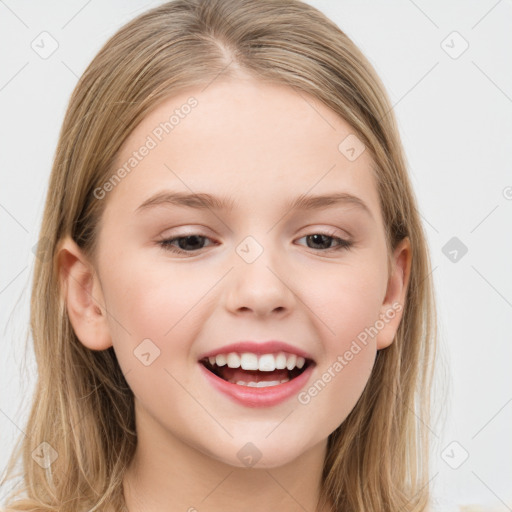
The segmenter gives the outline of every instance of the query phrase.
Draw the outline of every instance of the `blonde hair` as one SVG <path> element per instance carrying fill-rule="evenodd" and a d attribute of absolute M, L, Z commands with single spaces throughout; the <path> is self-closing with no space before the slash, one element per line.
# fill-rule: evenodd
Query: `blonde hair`
<path fill-rule="evenodd" d="M 27 428 L 30 435 L 20 441 L 9 462 L 8 474 L 12 473 L 14 461 L 21 457 L 23 468 L 22 490 L 14 494 L 6 510 L 71 511 L 121 510 L 125 507 L 122 489 L 123 476 L 136 447 L 133 395 L 118 364 L 113 348 L 93 352 L 79 342 L 69 321 L 61 291 L 56 255 L 63 237 L 70 235 L 89 257 L 94 258 L 97 226 L 106 202 L 97 200 L 93 193 L 111 174 L 114 160 L 123 142 L 149 111 L 181 89 L 209 83 L 222 73 L 227 79 L 245 74 L 269 83 L 284 84 L 317 98 L 347 122 L 372 155 L 389 252 L 406 236 L 410 239 L 413 257 L 403 316 L 393 344 L 377 353 L 374 369 L 360 400 L 343 423 L 329 436 L 319 506 L 330 502 L 336 511 L 352 512 L 422 511 L 429 501 L 428 473 L 430 398 L 436 348 L 436 318 L 429 255 L 392 108 L 384 87 L 367 59 L 342 30 L 318 10 L 298 0 L 172 0 L 137 17 L 114 34 L 89 65 L 74 90 L 63 122 L 49 185 L 39 238 L 48 246 L 48 258 L 36 259 L 31 300 L 31 329 L 39 374 Z M 44 441 L 58 453 L 58 458 L 46 469 L 35 463 L 31 453 Z"/>

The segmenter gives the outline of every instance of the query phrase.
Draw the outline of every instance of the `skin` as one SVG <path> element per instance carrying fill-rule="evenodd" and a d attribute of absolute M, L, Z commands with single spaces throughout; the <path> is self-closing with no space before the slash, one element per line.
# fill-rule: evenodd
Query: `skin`
<path fill-rule="evenodd" d="M 341 141 L 354 130 L 324 105 L 285 86 L 264 84 L 248 79 L 216 81 L 204 90 L 192 88 L 163 102 L 142 121 L 122 146 L 115 165 L 121 166 L 143 143 L 154 128 L 193 95 L 199 103 L 103 200 L 107 205 L 100 224 L 98 250 L 93 261 L 88 260 L 70 238 L 64 240 L 59 256 L 70 320 L 80 341 L 91 350 L 103 350 L 113 345 L 120 365 L 135 396 L 138 448 L 123 483 L 129 512 L 173 510 L 225 511 L 229 506 L 254 512 L 278 509 L 282 511 L 315 510 L 328 436 L 341 424 L 356 404 L 370 376 L 377 351 L 391 345 L 401 318 L 401 309 L 308 404 L 301 404 L 295 396 L 274 407 L 252 408 L 237 404 L 212 388 L 201 374 L 198 359 L 201 353 L 240 340 L 282 340 L 309 352 L 317 363 L 306 389 L 327 371 L 364 329 L 371 326 L 397 303 L 403 305 L 410 271 L 411 251 L 407 238 L 391 255 L 392 267 L 388 275 L 385 232 L 368 150 L 351 162 L 337 149 Z M 169 205 L 134 212 L 147 198 L 164 189 L 185 192 L 202 192 L 234 198 L 234 210 L 200 210 Z M 354 194 L 367 204 L 370 214 L 350 203 L 318 210 L 286 211 L 285 204 L 303 193 L 322 194 L 336 191 Z M 165 250 L 159 241 L 192 234 L 208 237 L 197 250 L 181 256 Z M 264 250 L 250 265 L 235 250 L 246 236 L 252 236 Z M 148 367 L 132 353 L 148 337 L 161 353 Z M 256 446 L 262 456 L 255 466 L 246 468 L 236 453 L 249 442 Z M 325 247 L 337 247 L 336 239 L 309 241 L 307 235 L 326 233 L 354 242 L 351 248 L 327 252 Z"/>

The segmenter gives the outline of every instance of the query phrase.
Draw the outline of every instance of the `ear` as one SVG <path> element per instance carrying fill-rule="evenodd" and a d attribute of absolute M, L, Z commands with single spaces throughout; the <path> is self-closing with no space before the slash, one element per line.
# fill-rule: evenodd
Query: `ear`
<path fill-rule="evenodd" d="M 409 238 L 405 237 L 397 246 L 392 257 L 390 274 L 385 297 L 381 307 L 379 319 L 382 323 L 377 336 L 377 351 L 390 346 L 393 341 L 402 317 L 405 304 L 405 299 L 409 280 L 412 257 L 412 252 Z"/>
<path fill-rule="evenodd" d="M 101 286 L 95 269 L 72 238 L 66 237 L 59 246 L 57 257 L 61 290 L 70 321 L 77 337 L 83 345 L 92 350 L 103 350 L 112 345 Z"/>

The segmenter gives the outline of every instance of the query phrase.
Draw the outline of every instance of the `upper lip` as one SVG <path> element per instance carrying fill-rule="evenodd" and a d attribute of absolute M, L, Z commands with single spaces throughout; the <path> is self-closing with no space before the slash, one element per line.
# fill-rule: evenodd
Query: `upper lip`
<path fill-rule="evenodd" d="M 249 341 L 241 341 L 229 344 L 216 349 L 211 350 L 202 354 L 199 358 L 200 360 L 220 354 L 226 354 L 234 352 L 239 353 L 243 353 L 247 352 L 259 355 L 273 353 L 284 352 L 303 357 L 306 359 L 313 360 L 312 356 L 303 350 L 296 347 L 288 343 L 272 340 L 270 341 L 259 342 Z"/>

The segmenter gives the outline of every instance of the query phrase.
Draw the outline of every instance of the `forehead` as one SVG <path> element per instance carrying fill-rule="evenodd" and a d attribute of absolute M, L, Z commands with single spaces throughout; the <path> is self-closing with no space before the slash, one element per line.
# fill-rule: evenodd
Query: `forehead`
<path fill-rule="evenodd" d="M 157 105 L 133 131 L 122 146 L 111 173 L 123 174 L 108 195 L 108 208 L 120 207 L 131 213 L 152 194 L 163 189 L 182 192 L 204 192 L 233 197 L 238 206 L 260 208 L 266 204 L 268 208 L 281 200 L 288 203 L 299 195 L 319 194 L 343 191 L 358 196 L 368 205 L 375 217 L 379 218 L 378 196 L 372 171 L 373 161 L 349 124 L 316 99 L 285 85 L 262 83 L 251 78 L 225 81 L 217 80 L 210 85 L 184 90 Z"/>

